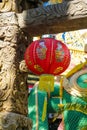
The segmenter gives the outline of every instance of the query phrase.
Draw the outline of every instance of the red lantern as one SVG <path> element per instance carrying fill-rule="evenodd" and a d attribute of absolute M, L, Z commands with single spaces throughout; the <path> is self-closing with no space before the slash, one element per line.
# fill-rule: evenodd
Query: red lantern
<path fill-rule="evenodd" d="M 56 40 L 52 38 L 45 38 L 32 42 L 26 50 L 25 55 L 25 60 L 26 64 L 29 69 L 30 70 L 34 73 L 39 75 L 42 74 L 49 74 L 58 75 L 65 71 L 69 65 L 70 61 L 70 52 L 66 45 L 60 41 L 58 40 Z"/>

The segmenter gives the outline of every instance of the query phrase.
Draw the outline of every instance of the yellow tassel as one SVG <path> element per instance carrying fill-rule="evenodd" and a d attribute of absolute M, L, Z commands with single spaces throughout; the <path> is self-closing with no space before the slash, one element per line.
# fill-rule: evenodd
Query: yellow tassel
<path fill-rule="evenodd" d="M 60 97 L 64 96 L 63 95 L 63 77 L 61 77 L 60 82 Z"/>
<path fill-rule="evenodd" d="M 42 117 L 42 121 L 44 121 L 46 117 L 47 111 L 47 97 L 45 97 L 43 108 Z"/>
<path fill-rule="evenodd" d="M 60 108 L 63 108 L 64 106 L 64 104 L 58 104 L 59 109 Z"/>

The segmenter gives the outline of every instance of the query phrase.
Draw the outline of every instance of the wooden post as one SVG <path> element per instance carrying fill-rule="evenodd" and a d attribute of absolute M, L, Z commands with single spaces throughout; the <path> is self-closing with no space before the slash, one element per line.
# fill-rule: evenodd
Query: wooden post
<path fill-rule="evenodd" d="M 9 10 L 6 12 L 4 12 L 0 13 L 0 130 L 31 130 L 32 128 L 32 124 L 31 120 L 27 117 L 28 113 L 28 89 L 26 83 L 27 73 L 25 65 L 24 61 L 23 63 L 24 58 L 24 54 L 26 47 L 27 42 L 25 34 L 23 34 L 23 33 L 19 26 L 15 12 L 9 12 Z M 5 7 L 4 10 L 6 9 Z"/>

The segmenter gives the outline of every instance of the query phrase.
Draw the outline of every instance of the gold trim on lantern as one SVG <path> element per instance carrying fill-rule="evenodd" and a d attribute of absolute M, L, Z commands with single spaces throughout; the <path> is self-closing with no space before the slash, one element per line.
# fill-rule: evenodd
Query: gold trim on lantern
<path fill-rule="evenodd" d="M 52 60 L 53 56 L 52 58 L 53 54 L 53 48 L 54 40 L 52 40 L 51 52 L 50 61 L 50 65 L 52 62 Z"/>
<path fill-rule="evenodd" d="M 30 56 L 28 55 L 26 55 L 26 60 L 27 60 L 29 65 L 32 65 L 32 61 L 30 60 Z"/>
<path fill-rule="evenodd" d="M 54 72 L 54 74 L 56 74 L 62 71 L 63 69 L 63 67 L 59 66 L 61 67 L 57 67 Z"/>
<path fill-rule="evenodd" d="M 27 62 L 29 63 L 27 64 L 32 65 L 32 62 L 30 61 Z"/>
<path fill-rule="evenodd" d="M 42 72 L 44 71 L 40 66 L 36 64 L 35 66 L 34 64 L 34 67 L 37 71 Z"/>

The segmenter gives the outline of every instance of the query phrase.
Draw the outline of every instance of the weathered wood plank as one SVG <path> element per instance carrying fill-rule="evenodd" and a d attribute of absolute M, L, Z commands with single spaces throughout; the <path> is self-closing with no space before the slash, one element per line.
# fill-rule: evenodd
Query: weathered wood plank
<path fill-rule="evenodd" d="M 49 34 L 54 33 L 58 33 L 66 31 L 70 31 L 75 30 L 87 28 L 87 0 L 74 0 L 70 1 L 66 1 L 60 4 L 51 5 L 46 7 L 41 7 L 33 9 L 23 11 L 23 13 L 18 14 L 18 16 L 19 26 L 25 30 L 25 31 L 29 32 L 29 34 L 34 36 L 35 35 L 40 35 L 48 33 Z"/>

